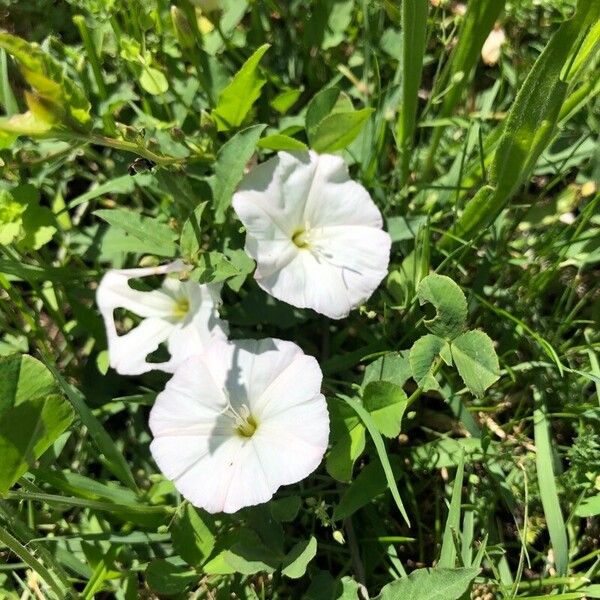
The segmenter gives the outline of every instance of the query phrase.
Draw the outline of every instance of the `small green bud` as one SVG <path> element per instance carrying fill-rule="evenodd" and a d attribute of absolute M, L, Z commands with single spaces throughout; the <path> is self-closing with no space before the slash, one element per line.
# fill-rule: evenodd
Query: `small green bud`
<path fill-rule="evenodd" d="M 185 49 L 192 49 L 195 45 L 195 38 L 193 30 L 185 14 L 176 6 L 171 6 L 171 17 L 175 33 L 180 46 Z"/>

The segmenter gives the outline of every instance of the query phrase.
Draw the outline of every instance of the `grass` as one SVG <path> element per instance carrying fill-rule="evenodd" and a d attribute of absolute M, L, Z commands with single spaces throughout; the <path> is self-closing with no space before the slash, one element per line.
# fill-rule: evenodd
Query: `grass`
<path fill-rule="evenodd" d="M 12 37 L 0 39 L 0 165 L 0 356 L 28 354 L 40 360 L 72 412 L 72 424 L 36 455 L 0 497 L 0 598 L 358 598 L 367 589 L 371 597 L 399 598 L 414 580 L 426 598 L 581 598 L 600 598 L 600 453 L 599 286 L 600 237 L 598 56 L 600 17 L 593 1 L 534 2 L 437 2 L 297 1 L 223 2 L 223 13 L 199 14 L 188 0 L 176 2 L 180 13 L 172 21 L 169 3 L 69 0 L 48 11 L 36 1 L 6 2 L 6 29 L 43 48 L 18 50 Z M 321 364 L 332 423 L 329 453 L 320 468 L 302 483 L 282 488 L 270 503 L 232 515 L 212 515 L 191 509 L 160 474 L 149 453 L 148 412 L 168 377 L 158 371 L 127 379 L 108 369 L 105 334 L 93 293 L 105 270 L 168 261 L 186 251 L 201 278 L 223 282 L 223 312 L 234 338 L 275 336 L 295 341 Z M 394 241 L 388 277 L 366 305 L 339 322 L 277 302 L 258 289 L 243 253 L 243 233 L 228 204 L 247 161 L 267 159 L 279 146 L 336 148 L 380 207 Z M 467 299 L 467 328 L 485 331 L 499 360 L 498 380 L 476 397 L 460 373 L 437 353 L 430 387 L 416 380 L 407 354 L 428 330 L 433 308 L 419 303 L 420 283 L 431 272 L 452 278 Z M 380 379 L 403 389 L 407 402 L 396 415 L 401 431 L 388 438 L 368 409 L 368 385 Z M 498 64 L 484 66 L 479 49 L 496 20 L 508 35 Z M 0 445 L 28 424 L 7 420 L 0 397 Z M 31 58 L 33 71 L 59 83 L 48 91 L 18 66 Z M 36 116 L 33 124 L 13 120 L 29 108 Z M 35 219 L 14 216 L 25 204 Z M 343 129 L 332 107 L 346 114 Z M 25 90 L 38 89 L 27 105 Z"/>

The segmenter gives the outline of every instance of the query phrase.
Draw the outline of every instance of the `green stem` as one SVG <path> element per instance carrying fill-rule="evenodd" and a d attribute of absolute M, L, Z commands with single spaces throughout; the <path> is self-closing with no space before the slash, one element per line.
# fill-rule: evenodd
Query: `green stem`
<path fill-rule="evenodd" d="M 167 166 L 186 163 L 190 159 L 182 158 L 176 158 L 168 156 L 159 155 L 136 143 L 96 134 L 83 135 L 70 133 L 59 138 L 69 142 L 75 139 L 92 144 L 98 145 L 128 152 L 136 154 L 151 161 L 159 166 Z M 207 153 L 198 156 L 194 159 L 203 161 L 210 162 L 216 158 L 211 153 Z"/>
<path fill-rule="evenodd" d="M 407 398 L 407 408 L 411 406 L 425 391 L 423 388 L 419 387 Z M 439 371 L 442 365 L 442 359 L 438 356 L 433 366 L 431 371 L 431 375 L 435 377 L 435 376 Z"/>

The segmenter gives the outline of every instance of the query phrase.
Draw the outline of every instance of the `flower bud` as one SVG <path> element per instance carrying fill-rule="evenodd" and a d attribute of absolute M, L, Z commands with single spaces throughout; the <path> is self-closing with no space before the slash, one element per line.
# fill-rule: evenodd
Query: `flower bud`
<path fill-rule="evenodd" d="M 195 36 L 192 27 L 184 13 L 177 7 L 173 5 L 171 8 L 171 17 L 175 33 L 180 46 L 185 49 L 192 49 L 195 45 Z"/>

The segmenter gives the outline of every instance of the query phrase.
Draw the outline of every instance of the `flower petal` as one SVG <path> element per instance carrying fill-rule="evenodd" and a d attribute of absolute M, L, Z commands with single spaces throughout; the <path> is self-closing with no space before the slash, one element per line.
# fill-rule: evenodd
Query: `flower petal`
<path fill-rule="evenodd" d="M 183 282 L 173 278 L 165 278 L 160 289 L 146 292 L 131 289 L 129 279 L 164 274 L 187 269 L 181 260 L 159 267 L 109 271 L 102 279 L 97 292 L 97 302 L 104 320 L 107 333 L 110 363 L 121 374 L 133 375 L 156 369 L 171 372 L 185 359 L 200 352 L 215 339 L 225 339 L 228 331 L 226 323 L 219 318 L 217 308 L 220 303 L 220 285 L 201 285 L 192 281 Z M 125 308 L 146 319 L 155 319 L 154 323 L 145 326 L 145 321 L 122 337 L 117 334 L 113 311 L 120 307 Z M 163 341 L 167 341 L 170 359 L 162 363 L 150 363 L 145 360 Z M 179 316 L 176 311 L 181 300 L 186 300 L 188 307 L 187 313 Z"/>
<path fill-rule="evenodd" d="M 332 318 L 341 318 L 370 297 L 387 272 L 391 244 L 389 236 L 382 229 L 382 216 L 364 187 L 349 179 L 348 169 L 342 157 L 313 153 L 293 153 L 280 152 L 278 156 L 255 168 L 248 174 L 233 201 L 234 209 L 247 229 L 245 249 L 256 261 L 255 279 L 266 292 L 281 300 L 300 308 L 311 308 Z"/>
<path fill-rule="evenodd" d="M 150 363 L 146 361 L 147 356 L 156 350 L 162 342 L 166 341 L 173 327 L 171 323 L 158 318 L 149 318 L 144 320 L 132 330 L 121 336 L 117 334 L 113 319 L 109 322 L 105 319 L 107 326 L 107 336 L 110 366 L 115 369 L 118 373 L 126 375 L 137 375 L 159 367 L 158 364 Z"/>
<path fill-rule="evenodd" d="M 319 392 L 322 374 L 315 360 L 304 355 L 299 347 L 292 343 L 279 340 L 244 340 L 228 343 L 216 340 L 209 351 L 182 363 L 157 399 L 150 416 L 150 427 L 154 437 L 150 450 L 158 466 L 184 496 L 194 504 L 211 512 L 234 512 L 243 507 L 266 502 L 282 484 L 299 481 L 317 467 L 326 449 L 329 426 L 325 399 Z M 249 437 L 239 434 L 237 418 L 243 414 L 242 404 L 248 407 L 257 424 L 254 434 Z"/>
<path fill-rule="evenodd" d="M 114 309 L 119 307 L 124 308 L 142 317 L 169 317 L 172 313 L 172 298 L 161 289 L 146 292 L 135 290 L 129 286 L 129 280 L 154 275 L 160 275 L 183 270 L 183 264 L 180 260 L 157 267 L 133 269 L 111 270 L 106 273 L 99 284 L 96 294 L 96 301 L 102 314 L 111 314 Z"/>

